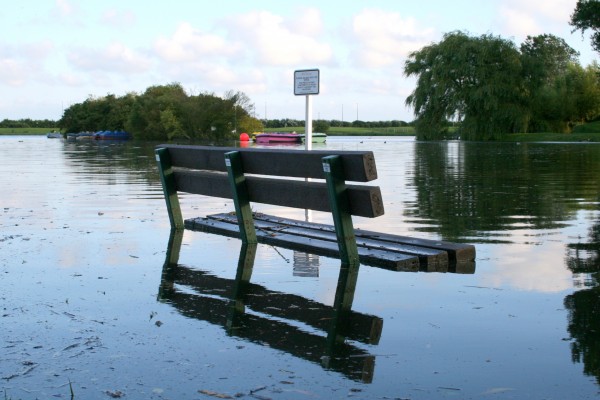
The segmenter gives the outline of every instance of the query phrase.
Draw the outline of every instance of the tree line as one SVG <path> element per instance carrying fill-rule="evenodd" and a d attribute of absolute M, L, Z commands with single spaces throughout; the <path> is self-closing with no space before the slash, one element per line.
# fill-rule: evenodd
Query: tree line
<path fill-rule="evenodd" d="M 57 126 L 57 122 L 52 120 L 47 119 L 39 120 L 25 119 L 15 120 L 5 119 L 0 122 L 0 128 L 51 128 Z"/>
<path fill-rule="evenodd" d="M 404 65 L 404 75 L 418 79 L 416 87 L 406 100 L 406 104 L 414 109 L 415 117 L 414 125 L 418 140 L 441 139 L 449 137 L 448 122 L 452 122 L 459 128 L 452 134 L 468 140 L 495 140 L 509 133 L 548 132 L 571 132 L 574 126 L 600 118 L 600 66 L 595 62 L 585 68 L 578 63 L 579 54 L 562 39 L 550 34 L 530 36 L 518 47 L 512 41 L 489 34 L 478 36 L 471 36 L 464 32 L 456 31 L 445 34 L 440 42 L 432 44 L 410 54 Z M 600 52 L 600 0 L 578 0 L 569 22 L 574 32 L 580 30 L 582 34 L 590 30 L 593 50 Z"/>
<path fill-rule="evenodd" d="M 579 54 L 562 39 L 549 34 L 528 37 L 518 48 L 512 41 L 488 34 L 473 37 L 461 31 L 446 33 L 442 40 L 411 53 L 405 64 L 404 74 L 418 78 L 416 87 L 406 100 L 406 104 L 414 108 L 415 116 L 415 131 L 418 139 L 442 139 L 448 136 L 447 121 L 457 122 L 458 130 L 455 134 L 466 140 L 495 140 L 509 133 L 548 132 L 570 132 L 575 125 L 600 117 L 600 68 L 596 62 L 584 68 L 577 62 Z"/>
<path fill-rule="evenodd" d="M 330 127 L 349 127 L 372 128 L 382 128 L 401 127 L 412 126 L 412 122 L 407 122 L 399 120 L 377 121 L 363 121 L 361 120 L 349 121 L 317 119 L 318 120 L 313 120 L 313 131 L 326 133 Z M 261 120 L 265 128 L 270 128 L 301 127 L 305 127 L 305 120 L 292 119 L 288 118 L 282 119 L 271 119 Z"/>
<path fill-rule="evenodd" d="M 249 98 L 242 92 L 229 91 L 222 98 L 209 92 L 190 96 L 178 82 L 166 85 L 150 86 L 143 94 L 130 93 L 120 97 L 110 94 L 100 98 L 90 97 L 81 103 L 74 104 L 65 110 L 57 125 L 65 133 L 104 130 L 125 130 L 135 138 L 153 140 L 170 140 L 177 138 L 218 140 L 237 138 L 240 132 L 251 132 L 263 130 L 262 123 L 250 115 L 252 105 Z"/>

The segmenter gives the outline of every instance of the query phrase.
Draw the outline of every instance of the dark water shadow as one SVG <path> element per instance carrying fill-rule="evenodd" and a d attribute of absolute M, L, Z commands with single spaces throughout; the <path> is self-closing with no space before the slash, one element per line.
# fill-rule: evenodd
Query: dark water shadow
<path fill-rule="evenodd" d="M 178 263 L 184 231 L 171 231 L 161 278 L 158 300 L 173 306 L 183 315 L 223 327 L 228 335 L 283 351 L 296 357 L 319 364 L 326 369 L 338 372 L 350 379 L 366 383 L 372 383 L 375 370 L 375 356 L 369 352 L 369 347 L 378 344 L 381 337 L 383 326 L 383 318 L 351 310 L 360 266 L 341 263 L 333 305 L 326 305 L 299 295 L 275 291 L 251 282 L 257 248 L 256 244 L 241 244 L 235 279 L 218 277 L 202 270 L 194 269 Z M 475 273 L 470 263 L 467 267 L 461 266 L 439 268 L 427 272 Z"/>
<path fill-rule="evenodd" d="M 359 265 L 341 265 L 334 303 L 331 307 L 297 295 L 274 291 L 250 282 L 256 254 L 256 245 L 242 244 L 235 279 L 222 278 L 178 264 L 183 232 L 173 231 L 170 236 L 158 297 L 159 301 L 171 304 L 183 315 L 224 327 L 228 335 L 270 347 L 318 364 L 327 369 L 338 372 L 353 380 L 368 383 L 372 382 L 376 357 L 357 344 L 377 345 L 381 336 L 383 321 L 380 317 L 351 311 L 359 269 Z M 177 288 L 185 287 L 185 291 Z"/>

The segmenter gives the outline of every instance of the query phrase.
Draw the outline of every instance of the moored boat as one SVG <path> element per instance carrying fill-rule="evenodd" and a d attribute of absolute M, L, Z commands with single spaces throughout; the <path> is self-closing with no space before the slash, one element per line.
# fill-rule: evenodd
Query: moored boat
<path fill-rule="evenodd" d="M 94 139 L 94 133 L 92 132 L 79 132 L 76 136 L 77 139 Z"/>
<path fill-rule="evenodd" d="M 269 133 L 265 133 L 257 134 L 255 138 L 255 143 L 301 143 L 302 136 L 295 133 L 275 132 L 271 132 Z"/>
<path fill-rule="evenodd" d="M 312 135 L 312 143 L 325 143 L 326 141 L 327 136 L 325 133 L 317 132 L 313 132 Z M 302 138 L 302 142 L 305 142 L 305 136 L 304 134 L 299 136 L 303 137 Z"/>
<path fill-rule="evenodd" d="M 95 133 L 93 137 L 94 137 L 95 140 L 126 140 L 130 138 L 129 134 L 127 132 L 123 131 L 100 131 Z"/>
<path fill-rule="evenodd" d="M 59 132 L 51 132 L 47 133 L 47 138 L 62 138 L 62 134 Z"/>

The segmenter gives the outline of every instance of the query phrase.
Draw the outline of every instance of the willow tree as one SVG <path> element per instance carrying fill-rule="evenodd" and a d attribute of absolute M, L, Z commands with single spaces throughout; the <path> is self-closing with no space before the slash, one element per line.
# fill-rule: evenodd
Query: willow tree
<path fill-rule="evenodd" d="M 525 122 L 523 77 L 520 54 L 513 42 L 487 34 L 479 37 L 472 37 L 463 32 L 458 31 L 445 34 L 442 41 L 432 44 L 410 54 L 405 64 L 404 72 L 407 77 L 413 76 L 417 78 L 416 89 L 406 99 L 406 105 L 413 107 L 416 118 L 415 125 L 417 138 L 421 140 L 440 139 L 445 137 L 445 128 L 449 120 L 459 120 L 460 124 L 459 133 L 462 139 L 471 140 L 484 140 L 499 139 L 503 134 L 521 131 Z"/>
<path fill-rule="evenodd" d="M 578 0 L 574 11 L 570 19 L 570 23 L 574 28 L 574 30 L 581 30 L 582 35 L 588 30 L 592 31 L 591 36 L 592 47 L 595 51 L 600 52 L 600 1 L 596 0 Z"/>

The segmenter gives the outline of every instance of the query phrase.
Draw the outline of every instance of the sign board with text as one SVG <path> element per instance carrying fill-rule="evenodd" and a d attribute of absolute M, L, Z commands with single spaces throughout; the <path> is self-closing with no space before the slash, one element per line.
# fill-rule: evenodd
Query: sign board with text
<path fill-rule="evenodd" d="M 311 69 L 309 70 L 296 70 L 294 73 L 294 95 L 319 95 L 319 69 Z"/>

